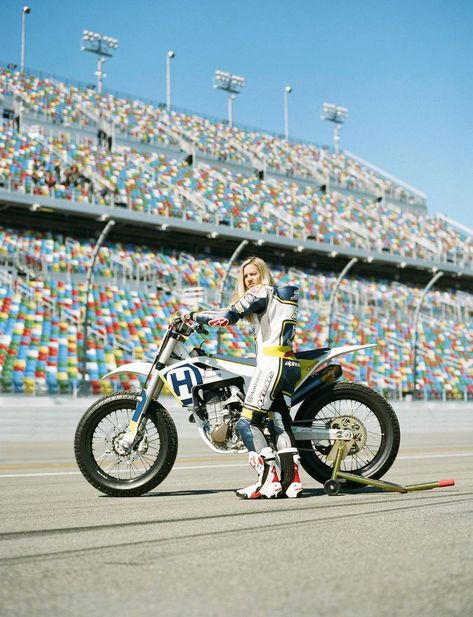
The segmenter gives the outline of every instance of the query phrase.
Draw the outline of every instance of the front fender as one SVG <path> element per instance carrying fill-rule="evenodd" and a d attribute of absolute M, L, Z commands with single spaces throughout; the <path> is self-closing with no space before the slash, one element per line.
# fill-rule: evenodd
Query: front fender
<path fill-rule="evenodd" d="M 102 377 L 101 379 L 106 379 L 113 376 L 120 374 L 131 374 L 147 376 L 152 368 L 153 364 L 149 362 L 132 362 L 120 366 L 114 369 Z"/>

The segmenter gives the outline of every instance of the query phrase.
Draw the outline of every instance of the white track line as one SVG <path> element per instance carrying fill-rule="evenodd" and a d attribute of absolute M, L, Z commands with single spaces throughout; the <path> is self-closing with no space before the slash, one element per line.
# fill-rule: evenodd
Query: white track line
<path fill-rule="evenodd" d="M 241 467 L 247 467 L 247 463 L 236 463 L 234 464 L 223 464 L 201 465 L 194 465 L 190 466 L 182 465 L 177 465 L 173 467 L 172 471 L 189 471 L 205 469 L 230 468 Z M 401 456 L 397 457 L 396 461 L 405 460 L 436 459 L 469 457 L 473 456 L 473 452 L 464 452 L 466 453 L 446 454 L 416 455 L 408 456 Z M 0 479 L 13 478 L 42 477 L 67 476 L 76 475 L 80 475 L 80 471 L 74 471 L 72 472 L 49 472 L 35 473 L 13 474 L 6 474 L 0 475 Z"/>

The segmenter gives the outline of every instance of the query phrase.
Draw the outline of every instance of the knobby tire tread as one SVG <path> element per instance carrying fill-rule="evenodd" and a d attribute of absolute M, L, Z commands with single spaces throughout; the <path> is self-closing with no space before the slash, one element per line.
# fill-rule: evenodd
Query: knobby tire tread
<path fill-rule="evenodd" d="M 358 401 L 368 406 L 377 417 L 386 434 L 383 452 L 367 465 L 358 471 L 354 470 L 349 472 L 375 479 L 380 478 L 390 469 L 396 458 L 400 443 L 400 429 L 398 420 L 394 410 L 387 400 L 374 390 L 362 384 L 347 382 L 339 382 L 318 397 L 304 403 L 296 414 L 295 421 L 299 424 L 306 422 L 310 425 L 312 420 L 317 417 L 317 413 L 328 403 L 338 400 L 350 399 Z M 310 452 L 306 449 L 313 449 L 310 441 L 298 442 L 300 449 L 301 465 L 308 474 L 323 485 L 331 477 L 332 467 L 321 461 L 313 451 Z M 349 481 L 343 485 L 352 488 L 360 488 L 360 484 Z"/>
<path fill-rule="evenodd" d="M 104 417 L 103 410 L 104 406 L 109 406 L 113 409 L 114 404 L 124 401 L 134 409 L 140 392 L 130 392 L 126 391 L 104 396 L 91 405 L 80 420 L 75 433 L 74 446 L 77 464 L 85 479 L 96 489 L 111 496 L 122 497 L 132 497 L 139 496 L 153 489 L 165 479 L 173 467 L 177 455 L 178 445 L 178 437 L 176 427 L 170 415 L 163 406 L 155 401 L 151 403 L 152 408 L 148 412 L 150 416 L 155 415 L 155 425 L 157 429 L 159 424 L 164 432 L 159 438 L 165 437 L 166 445 L 166 451 L 163 462 L 155 468 L 147 481 L 140 484 L 140 478 L 128 483 L 128 487 L 122 482 L 102 477 L 90 455 L 88 446 L 89 434 L 93 429 L 97 417 Z"/>

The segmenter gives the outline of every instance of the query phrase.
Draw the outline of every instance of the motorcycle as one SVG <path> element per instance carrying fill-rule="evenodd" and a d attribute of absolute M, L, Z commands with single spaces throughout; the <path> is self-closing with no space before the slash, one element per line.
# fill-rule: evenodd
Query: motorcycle
<path fill-rule="evenodd" d="M 169 324 L 153 362 L 134 362 L 123 365 L 106 374 L 103 379 L 125 373 L 146 376 L 141 392 L 122 391 L 105 396 L 90 406 L 80 420 L 76 430 L 74 444 L 76 460 L 85 479 L 98 490 L 112 496 L 139 496 L 153 489 L 165 479 L 174 465 L 178 448 L 178 434 L 172 417 L 159 399 L 165 385 L 181 406 L 190 412 L 189 420 L 194 423 L 202 439 L 212 451 L 224 454 L 247 452 L 236 429 L 247 387 L 254 369 L 255 361 L 206 353 L 202 344 L 189 350 L 186 344 L 192 334 L 208 334 L 203 326 L 174 319 Z M 301 377 L 292 396 L 291 416 L 293 432 L 303 468 L 314 479 L 323 484 L 331 478 L 337 444 L 342 440 L 346 445 L 346 455 L 341 463 L 340 470 L 370 478 L 379 478 L 387 472 L 396 458 L 400 441 L 399 423 L 392 407 L 380 394 L 365 385 L 341 380 L 343 372 L 340 365 L 331 363 L 334 358 L 375 346 L 370 344 L 308 350 L 294 353 L 301 363 Z M 265 428 L 265 436 L 271 446 L 271 431 Z"/>

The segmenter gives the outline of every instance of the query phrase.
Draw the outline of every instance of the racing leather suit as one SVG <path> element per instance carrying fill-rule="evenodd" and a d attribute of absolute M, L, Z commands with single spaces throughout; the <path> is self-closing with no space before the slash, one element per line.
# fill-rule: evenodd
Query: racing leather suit
<path fill-rule="evenodd" d="M 293 352 L 292 345 L 297 320 L 298 302 L 298 287 L 288 286 L 280 287 L 268 285 L 263 285 L 252 289 L 228 308 L 211 311 L 190 313 L 191 320 L 211 326 L 222 327 L 234 324 L 241 319 L 253 314 L 255 318 L 254 330 L 257 350 L 255 371 L 248 388 L 243 407 L 242 414 L 237 426 L 243 441 L 248 450 L 259 452 L 268 445 L 261 431 L 269 414 L 269 427 L 278 450 L 292 447 L 294 442 L 287 420 L 289 416 L 290 400 L 296 383 L 300 377 L 300 365 Z"/>

